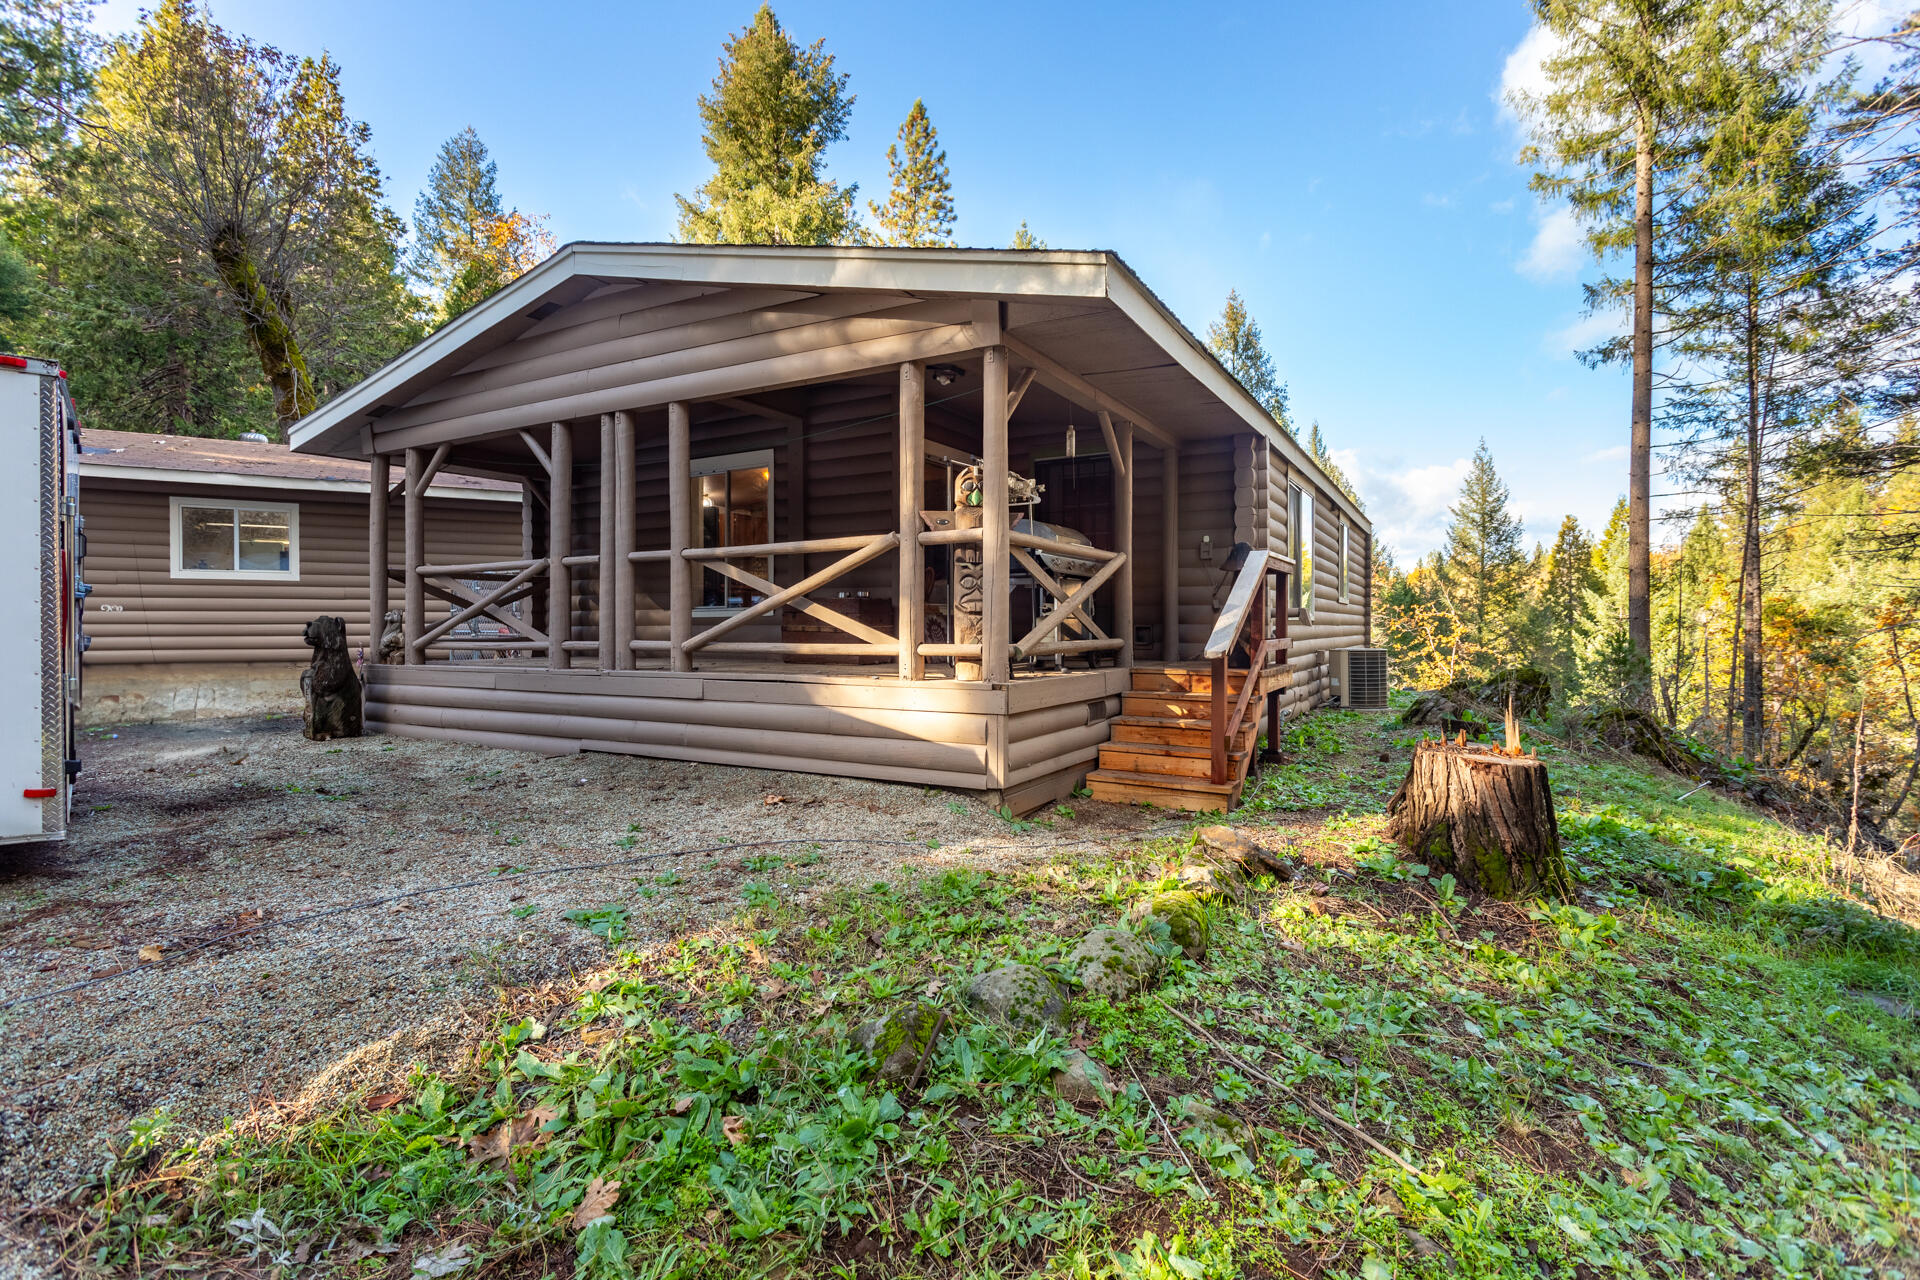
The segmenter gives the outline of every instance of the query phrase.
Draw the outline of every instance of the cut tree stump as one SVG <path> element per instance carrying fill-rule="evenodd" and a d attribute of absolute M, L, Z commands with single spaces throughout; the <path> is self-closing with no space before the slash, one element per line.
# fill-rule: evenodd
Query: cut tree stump
<path fill-rule="evenodd" d="M 1505 754 L 1497 749 L 1423 740 L 1417 744 L 1409 773 L 1388 805 L 1387 835 L 1429 863 L 1453 874 L 1463 886 L 1499 899 L 1512 900 L 1544 896 L 1571 902 L 1574 890 L 1561 851 L 1547 769 L 1538 758 Z"/>

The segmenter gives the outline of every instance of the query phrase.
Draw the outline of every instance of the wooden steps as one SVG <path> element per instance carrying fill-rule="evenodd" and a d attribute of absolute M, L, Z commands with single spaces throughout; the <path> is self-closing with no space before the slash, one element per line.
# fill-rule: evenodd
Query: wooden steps
<path fill-rule="evenodd" d="M 1212 678 L 1208 667 L 1170 665 L 1132 668 L 1131 688 L 1121 695 L 1123 713 L 1112 721 L 1111 740 L 1100 748 L 1099 766 L 1086 780 L 1094 799 L 1199 811 L 1230 809 L 1241 797 L 1256 744 L 1256 709 L 1250 707 L 1248 721 L 1228 744 L 1228 778 L 1222 783 L 1211 782 Z M 1248 673 L 1236 671 L 1229 675 L 1229 698 L 1238 697 Z"/>

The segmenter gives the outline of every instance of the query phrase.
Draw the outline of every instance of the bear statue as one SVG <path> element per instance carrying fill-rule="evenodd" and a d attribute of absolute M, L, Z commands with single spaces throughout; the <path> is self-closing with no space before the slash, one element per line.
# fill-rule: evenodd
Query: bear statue
<path fill-rule="evenodd" d="M 300 679 L 304 702 L 303 717 L 305 738 L 314 741 L 362 737 L 363 711 L 361 683 L 348 651 L 346 626 L 343 618 L 321 616 L 305 625 L 304 641 L 314 649 L 313 660 Z"/>

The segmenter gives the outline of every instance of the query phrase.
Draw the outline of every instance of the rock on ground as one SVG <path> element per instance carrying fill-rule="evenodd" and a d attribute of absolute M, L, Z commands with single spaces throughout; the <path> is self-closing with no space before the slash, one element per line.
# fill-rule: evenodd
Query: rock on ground
<path fill-rule="evenodd" d="M 1134 994 L 1149 987 L 1158 976 L 1162 966 L 1161 958 L 1129 930 L 1113 926 L 1101 926 L 1090 931 L 1067 956 L 1065 962 L 1068 972 L 1086 993 L 1111 1000 Z"/>
<path fill-rule="evenodd" d="M 1068 1102 L 1104 1105 L 1112 1098 L 1114 1088 L 1110 1075 L 1104 1065 L 1077 1049 L 1071 1049 L 1066 1052 L 1067 1066 L 1054 1073 L 1053 1082 L 1057 1095 Z"/>
<path fill-rule="evenodd" d="M 1188 890 L 1173 890 L 1156 894 L 1136 904 L 1129 915 L 1150 926 L 1155 920 L 1166 924 L 1171 940 L 1182 949 L 1187 958 L 1196 960 L 1204 956 L 1209 940 L 1209 927 L 1204 907 L 1196 894 Z"/>
<path fill-rule="evenodd" d="M 1021 964 L 1007 964 L 977 976 L 967 986 L 964 997 L 968 1007 L 977 1014 L 1000 1024 L 1015 1034 L 1028 1035 L 1042 1029 L 1061 1031 L 1064 1003 L 1059 988 L 1045 972 L 1033 966 Z"/>
<path fill-rule="evenodd" d="M 860 1025 L 853 1032 L 851 1037 L 855 1045 L 870 1056 L 875 1074 L 889 1084 L 901 1085 L 909 1083 L 930 1054 L 942 1024 L 942 1013 L 936 1006 L 922 1002 L 914 1002 Z"/>

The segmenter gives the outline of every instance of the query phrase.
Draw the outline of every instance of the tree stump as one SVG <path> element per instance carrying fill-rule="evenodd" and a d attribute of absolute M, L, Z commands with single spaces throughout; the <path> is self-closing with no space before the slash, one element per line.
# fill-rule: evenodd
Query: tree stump
<path fill-rule="evenodd" d="M 1430 864 L 1452 873 L 1463 886 L 1505 901 L 1544 895 L 1571 902 L 1574 890 L 1561 851 L 1547 769 L 1537 758 L 1506 754 L 1495 748 L 1465 746 L 1448 742 L 1424 741 L 1417 744 L 1409 773 L 1389 803 L 1387 834 Z"/>

